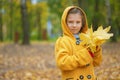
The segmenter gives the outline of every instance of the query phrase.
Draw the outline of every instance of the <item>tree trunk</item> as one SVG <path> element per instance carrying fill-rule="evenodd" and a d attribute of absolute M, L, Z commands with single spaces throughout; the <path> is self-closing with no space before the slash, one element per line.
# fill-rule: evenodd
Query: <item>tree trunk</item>
<path fill-rule="evenodd" d="M 108 17 L 106 19 L 107 25 L 111 25 L 111 11 L 110 4 L 109 0 L 105 0 L 106 6 L 107 10 L 106 8 L 107 12 L 106 14 L 108 14 L 106 16 Z"/>
<path fill-rule="evenodd" d="M 83 0 L 78 0 L 79 7 L 83 9 L 85 12 L 88 8 L 88 4 L 87 1 Z"/>
<path fill-rule="evenodd" d="M 30 33 L 29 28 L 30 30 L 29 25 L 27 12 L 26 1 L 27 0 L 21 0 L 21 9 L 22 21 L 23 35 L 23 44 L 27 45 L 25 44 L 30 44 Z"/>
<path fill-rule="evenodd" d="M 84 7 L 83 2 L 84 4 L 83 0 L 78 0 L 79 7 L 83 9 Z"/>
<path fill-rule="evenodd" d="M 106 18 L 107 16 L 106 21 L 107 25 L 110 26 L 112 25 L 111 18 L 111 12 L 110 1 L 109 0 L 105 0 L 106 8 L 107 11 L 106 15 L 107 13 Z M 117 40 L 117 34 L 116 36 L 117 32 L 117 29 L 114 27 L 112 27 L 111 32 L 115 33 L 114 34 L 113 38 L 112 36 L 112 41 L 116 42 Z"/>
<path fill-rule="evenodd" d="M 38 23 L 36 23 L 38 28 L 38 32 L 37 39 L 40 40 L 41 38 L 42 31 L 41 28 L 42 30 L 41 25 L 41 10 L 38 6 L 36 10 L 37 20 L 36 18 L 37 22 Z"/>
<path fill-rule="evenodd" d="M 11 41 L 13 38 L 13 5 L 12 0 L 8 0 L 11 2 L 9 2 L 10 4 L 10 15 L 9 13 L 10 17 L 10 23 L 9 21 L 10 26 L 9 30 L 9 34 L 8 34 Z"/>
<path fill-rule="evenodd" d="M 2 9 L 1 11 L 2 7 L 2 1 L 0 1 L 0 41 L 3 41 L 3 35 L 2 22 Z"/>
<path fill-rule="evenodd" d="M 93 25 L 92 23 L 93 27 L 93 29 L 96 30 L 98 26 L 99 21 L 98 17 L 99 7 L 99 0 L 95 0 L 94 13 L 93 20 L 92 21 Z"/>

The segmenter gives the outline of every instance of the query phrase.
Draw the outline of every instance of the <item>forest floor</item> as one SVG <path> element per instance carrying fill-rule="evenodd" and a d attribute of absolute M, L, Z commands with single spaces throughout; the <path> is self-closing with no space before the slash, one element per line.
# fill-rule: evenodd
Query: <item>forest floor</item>
<path fill-rule="evenodd" d="M 61 75 L 60 70 L 56 67 L 55 63 L 54 54 L 54 43 L 34 43 L 30 45 L 25 45 L 27 46 L 22 45 L 9 43 L 10 44 L 0 43 L 0 80 L 61 80 Z M 103 46 L 103 61 L 100 67 L 95 68 L 95 72 L 98 78 L 98 80 L 120 80 L 120 46 L 120 42 L 116 43 L 107 43 L 104 45 Z"/>

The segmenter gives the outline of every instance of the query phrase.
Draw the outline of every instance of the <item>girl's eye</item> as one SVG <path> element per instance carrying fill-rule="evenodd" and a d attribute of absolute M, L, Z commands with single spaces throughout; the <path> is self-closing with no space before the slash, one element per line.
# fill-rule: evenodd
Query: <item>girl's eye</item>
<path fill-rule="evenodd" d="M 80 21 L 77 21 L 77 23 L 80 23 Z"/>
<path fill-rule="evenodd" d="M 73 21 L 68 21 L 68 23 L 73 23 Z"/>

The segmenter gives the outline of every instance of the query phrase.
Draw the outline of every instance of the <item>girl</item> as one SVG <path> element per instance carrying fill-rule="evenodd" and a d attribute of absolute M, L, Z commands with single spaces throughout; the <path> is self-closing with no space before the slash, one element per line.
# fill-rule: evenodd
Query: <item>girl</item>
<path fill-rule="evenodd" d="M 84 33 L 86 32 L 88 28 L 85 12 L 80 8 L 76 6 L 71 6 L 69 7 L 68 7 L 64 10 L 61 21 L 63 33 L 63 36 L 59 37 L 56 42 L 55 47 L 55 57 L 57 66 L 60 68 L 62 75 L 62 80 L 96 80 L 96 77 L 94 73 L 94 67 L 99 65 L 100 64 L 102 60 L 102 56 L 101 47 L 97 47 L 96 49 L 98 50 L 94 53 L 91 53 L 88 48 L 87 50 L 84 46 L 80 45 L 80 40 L 79 35 L 82 31 Z"/>

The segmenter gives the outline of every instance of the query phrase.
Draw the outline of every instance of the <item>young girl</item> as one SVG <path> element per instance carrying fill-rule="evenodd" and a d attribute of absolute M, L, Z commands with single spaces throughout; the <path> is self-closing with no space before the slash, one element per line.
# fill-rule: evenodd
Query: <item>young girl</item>
<path fill-rule="evenodd" d="M 86 32 L 88 28 L 85 12 L 80 8 L 76 6 L 71 6 L 69 7 L 68 7 L 64 10 L 61 21 L 63 33 L 63 36 L 59 37 L 56 42 L 55 47 L 55 57 L 57 66 L 60 68 L 62 75 L 62 80 L 96 80 L 96 77 L 94 73 L 94 67 L 99 65 L 101 63 L 102 59 L 102 57 L 101 48 L 99 47 L 95 48 L 98 50 L 94 53 L 91 53 L 88 48 L 87 50 L 84 46 L 80 45 L 80 40 L 79 35 L 82 31 L 84 33 Z"/>

